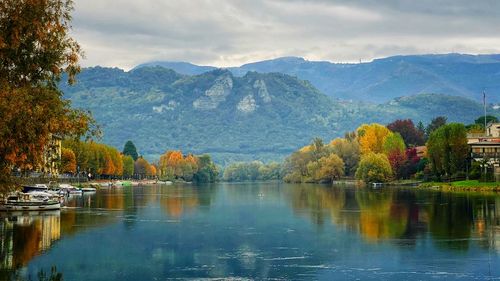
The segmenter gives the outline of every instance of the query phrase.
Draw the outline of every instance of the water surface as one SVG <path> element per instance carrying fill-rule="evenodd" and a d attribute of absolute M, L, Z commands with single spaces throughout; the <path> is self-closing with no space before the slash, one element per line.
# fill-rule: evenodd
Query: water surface
<path fill-rule="evenodd" d="M 275 183 L 237 184 L 146 186 L 100 190 L 94 194 L 71 198 L 67 208 L 54 212 L 35 214 L 2 215 L 0 222 L 0 263 L 2 280 L 8 280 L 10 275 L 35 278 L 40 270 L 49 271 L 54 265 L 65 280 L 127 280 L 216 279 L 222 278 L 272 280 L 331 280 L 346 279 L 407 280 L 437 279 L 480 280 L 500 279 L 500 195 L 459 194 L 396 188 L 376 190 L 344 186 L 294 185 Z"/>

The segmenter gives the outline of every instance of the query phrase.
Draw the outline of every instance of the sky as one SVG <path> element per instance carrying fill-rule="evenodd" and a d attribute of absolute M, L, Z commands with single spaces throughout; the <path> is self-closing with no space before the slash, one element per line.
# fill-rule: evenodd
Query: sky
<path fill-rule="evenodd" d="M 365 62 L 392 55 L 446 53 L 490 54 L 500 52 L 500 0 L 407 0 L 403 1 L 387 0 L 342 0 L 336 1 L 316 0 L 251 0 L 247 1 L 229 0 L 75 0 L 72 35 L 81 45 L 85 53 L 82 66 L 93 66 L 97 65 L 122 68 L 127 70 L 141 63 L 160 60 L 185 61 L 201 65 L 209 65 L 221 67 L 238 66 L 246 63 L 286 56 L 298 56 L 310 60 L 324 60 L 334 62 Z"/>

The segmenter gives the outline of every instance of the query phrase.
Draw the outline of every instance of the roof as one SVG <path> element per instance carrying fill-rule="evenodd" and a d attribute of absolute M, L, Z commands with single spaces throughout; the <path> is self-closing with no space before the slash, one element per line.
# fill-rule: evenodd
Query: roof
<path fill-rule="evenodd" d="M 482 145 L 491 146 L 499 146 L 500 148 L 500 141 L 481 141 L 479 142 L 471 143 L 468 145 L 475 146 L 484 146 Z"/>

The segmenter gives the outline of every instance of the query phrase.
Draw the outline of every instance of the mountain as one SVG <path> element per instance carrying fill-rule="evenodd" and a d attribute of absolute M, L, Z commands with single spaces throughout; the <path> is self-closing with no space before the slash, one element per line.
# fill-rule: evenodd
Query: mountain
<path fill-rule="evenodd" d="M 239 67 L 228 68 L 237 76 L 243 76 L 249 71 L 264 73 L 278 72 L 296 76 L 300 79 L 309 81 L 317 88 L 328 96 L 339 99 L 380 103 L 387 102 L 397 97 L 426 93 L 437 93 L 464 97 L 480 101 L 482 97 L 482 92 L 486 91 L 489 102 L 500 103 L 500 55 L 482 55 L 445 54 L 441 55 L 425 55 L 395 56 L 364 63 L 333 63 L 325 61 L 309 61 L 302 58 L 292 57 L 287 57 L 246 64 Z M 173 65 L 168 66 L 178 72 L 185 73 Z M 203 68 L 196 68 L 199 72 Z"/>
<path fill-rule="evenodd" d="M 180 74 L 191 75 L 198 75 L 210 71 L 217 69 L 216 67 L 208 66 L 199 66 L 191 63 L 185 62 L 179 62 L 159 61 L 154 61 L 137 65 L 133 70 L 145 67 L 153 67 L 158 66 L 174 70 Z"/>
<path fill-rule="evenodd" d="M 397 118 L 410 118 L 427 122 L 433 117 L 446 114 L 450 121 L 471 122 L 482 113 L 481 104 L 462 97 L 428 94 L 399 98 L 383 104 L 334 100 L 320 92 L 310 83 L 285 74 L 248 72 L 240 78 L 228 70 L 218 69 L 198 75 L 184 75 L 162 67 L 140 67 L 128 72 L 115 68 L 96 67 L 84 69 L 78 77 L 78 83 L 74 86 L 60 84 L 66 98 L 70 99 L 74 106 L 91 110 L 103 129 L 105 142 L 121 148 L 128 139 L 135 143 L 140 153 L 150 159 L 157 159 L 166 149 L 178 149 L 197 154 L 209 152 L 220 165 L 233 161 L 258 159 L 262 160 L 281 159 L 292 151 L 310 142 L 313 137 L 320 137 L 329 140 L 357 127 L 362 123 L 371 122 L 388 123 Z M 488 110 L 498 115 L 498 111 Z"/>

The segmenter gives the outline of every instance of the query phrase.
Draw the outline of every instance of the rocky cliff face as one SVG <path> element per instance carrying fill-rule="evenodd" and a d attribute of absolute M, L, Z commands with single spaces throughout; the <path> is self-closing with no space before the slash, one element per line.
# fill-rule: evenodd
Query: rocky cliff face
<path fill-rule="evenodd" d="M 228 73 L 221 76 L 216 79 L 211 87 L 205 91 L 204 95 L 193 102 L 193 106 L 197 109 L 211 110 L 217 108 L 221 102 L 225 101 L 227 96 L 230 94 L 233 87 L 233 80 L 231 75 Z"/>

